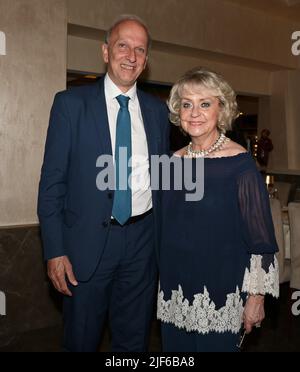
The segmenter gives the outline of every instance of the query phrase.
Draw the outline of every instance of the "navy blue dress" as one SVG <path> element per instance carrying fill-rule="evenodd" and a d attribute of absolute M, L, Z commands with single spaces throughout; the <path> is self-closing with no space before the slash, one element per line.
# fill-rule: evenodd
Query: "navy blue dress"
<path fill-rule="evenodd" d="M 247 294 L 270 294 L 278 298 L 279 291 L 278 264 L 274 253 L 278 251 L 270 209 L 269 200 L 266 188 L 253 160 L 247 152 L 231 157 L 198 159 L 177 158 L 175 162 L 181 162 L 183 173 L 192 172 L 192 177 L 195 182 L 197 161 L 204 161 L 204 197 L 199 201 L 186 201 L 186 196 L 189 192 L 183 184 L 182 191 L 174 184 L 175 176 L 171 177 L 171 190 L 162 192 L 163 217 L 162 222 L 162 240 L 160 258 L 160 288 L 158 298 L 158 317 L 162 322 L 162 333 L 163 351 L 235 351 L 242 324 L 242 317 Z"/>

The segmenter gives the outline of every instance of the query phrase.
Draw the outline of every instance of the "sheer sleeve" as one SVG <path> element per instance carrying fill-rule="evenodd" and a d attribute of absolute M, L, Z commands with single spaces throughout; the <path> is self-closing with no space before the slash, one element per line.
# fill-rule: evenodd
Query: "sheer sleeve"
<path fill-rule="evenodd" d="M 276 253 L 278 250 L 271 213 L 269 199 L 266 187 L 263 182 L 262 177 L 258 171 L 254 170 L 248 170 L 238 177 L 238 193 L 239 203 L 242 220 L 242 225 L 243 235 L 248 248 L 248 253 L 255 254 Z"/>
<path fill-rule="evenodd" d="M 262 178 L 259 172 L 255 169 L 251 169 L 239 175 L 238 182 L 238 194 L 242 225 L 241 227 L 249 256 L 249 267 L 246 268 L 243 285 L 243 291 L 252 294 L 260 294 L 264 295 L 268 293 L 275 297 L 279 297 L 279 276 L 278 263 L 275 254 L 278 250 L 271 213 L 268 194 Z"/>

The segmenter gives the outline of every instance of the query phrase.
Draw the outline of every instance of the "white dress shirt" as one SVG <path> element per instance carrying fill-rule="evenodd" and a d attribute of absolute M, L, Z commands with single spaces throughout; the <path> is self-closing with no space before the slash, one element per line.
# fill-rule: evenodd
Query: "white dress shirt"
<path fill-rule="evenodd" d="M 116 97 L 120 95 L 128 96 L 130 98 L 128 106 L 131 120 L 132 150 L 132 179 L 131 183 L 132 191 L 132 216 L 137 216 L 146 212 L 152 208 L 152 196 L 150 184 L 149 159 L 148 147 L 146 135 L 137 92 L 136 83 L 128 92 L 124 93 L 114 84 L 108 74 L 106 74 L 104 84 L 106 102 L 111 139 L 113 155 L 115 157 L 116 130 L 117 118 L 120 107 Z"/>

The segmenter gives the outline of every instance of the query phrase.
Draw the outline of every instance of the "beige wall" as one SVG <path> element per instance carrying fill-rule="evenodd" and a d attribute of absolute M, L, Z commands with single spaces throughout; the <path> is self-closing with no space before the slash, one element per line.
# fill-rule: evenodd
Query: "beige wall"
<path fill-rule="evenodd" d="M 296 68 L 300 62 L 291 55 L 291 35 L 293 31 L 299 29 L 300 25 L 287 20 L 272 16 L 222 0 L 117 0 L 67 0 L 68 6 L 68 19 L 70 23 L 106 30 L 117 15 L 124 13 L 131 13 L 139 15 L 148 23 L 154 40 L 185 46 L 206 51 L 213 51 L 224 55 L 237 57 L 257 62 L 284 67 Z"/>
<path fill-rule="evenodd" d="M 172 83 L 186 70 L 197 65 L 206 65 L 224 74 L 238 92 L 262 97 L 260 103 L 261 120 L 259 125 L 265 127 L 269 123 L 275 147 L 271 160 L 272 166 L 277 169 L 300 169 L 300 151 L 298 147 L 300 113 L 298 108 L 300 59 L 291 54 L 291 35 L 300 25 L 222 0 L 26 0 L 0 0 L 0 30 L 5 32 L 7 37 L 7 56 L 0 56 L 0 226 L 36 223 L 37 188 L 50 107 L 55 92 L 64 88 L 66 69 L 90 72 L 103 73 L 106 68 L 101 61 L 99 41 L 115 17 L 122 13 L 134 13 L 144 18 L 149 25 L 154 41 L 147 78 L 152 81 Z M 70 27 L 67 46 L 67 21 Z"/>
<path fill-rule="evenodd" d="M 195 65 L 201 65 L 208 66 L 223 73 L 239 93 L 261 95 L 271 95 L 271 72 L 288 68 L 297 68 L 299 60 L 291 55 L 291 33 L 299 26 L 284 19 L 268 16 L 267 22 L 265 14 L 221 0 L 189 0 L 188 2 L 180 0 L 108 0 L 67 0 L 68 8 L 68 22 L 72 25 L 68 40 L 68 70 L 102 73 L 105 71 L 100 52 L 100 43 L 103 39 L 104 32 L 118 15 L 125 13 L 132 13 L 141 16 L 148 24 L 154 41 L 149 64 L 151 68 L 147 77 L 153 81 L 172 83 L 184 72 Z"/>
<path fill-rule="evenodd" d="M 173 83 L 183 72 L 197 65 L 204 65 L 221 72 L 231 83 L 238 93 L 260 96 L 259 113 L 259 129 L 270 128 L 275 147 L 270 159 L 270 165 L 274 170 L 300 169 L 300 151 L 297 146 L 296 139 L 299 134 L 300 110 L 297 103 L 299 80 L 300 58 L 292 55 L 291 50 L 292 43 L 291 34 L 300 27 L 298 23 L 222 0 L 191 0 L 187 1 L 177 0 L 107 0 L 67 0 L 68 8 L 68 21 L 71 25 L 68 40 L 68 70 L 102 73 L 106 70 L 101 58 L 100 45 L 105 31 L 119 14 L 132 13 L 141 16 L 148 24 L 154 41 L 147 74 L 147 79 L 158 82 Z"/>
<path fill-rule="evenodd" d="M 270 128 L 271 132 L 271 137 L 274 144 L 274 150 L 271 154 L 270 161 L 270 169 L 277 171 L 285 171 L 290 170 L 290 174 L 294 170 L 300 171 L 300 149 L 299 145 L 300 133 L 300 107 L 299 103 L 300 91 L 300 70 L 291 71 L 280 71 L 272 74 L 271 87 L 271 95 L 260 108 L 260 112 L 261 116 L 259 126 L 259 130 L 266 128 Z"/>
<path fill-rule="evenodd" d="M 271 100 L 270 96 L 264 96 L 259 98 L 258 117 L 258 137 L 260 137 L 260 134 L 263 129 L 268 128 L 271 130 L 271 120 L 270 116 Z M 273 163 L 273 159 L 274 151 L 270 153 L 269 162 L 271 164 Z M 271 133 L 271 137 L 273 141 L 274 133 Z M 278 152 L 275 152 L 275 156 L 276 154 Z"/>
<path fill-rule="evenodd" d="M 160 47 L 158 48 L 154 45 L 151 51 L 148 66 L 146 73 L 146 78 L 151 81 L 171 84 L 181 75 L 186 71 L 198 65 L 206 66 L 223 74 L 231 83 L 239 93 L 249 94 L 265 95 L 270 94 L 270 84 L 271 72 L 244 66 L 234 65 L 219 61 L 203 57 L 198 57 L 190 55 L 186 55 L 170 50 L 162 51 Z M 101 41 L 92 39 L 88 39 L 76 36 L 68 35 L 68 70 L 75 71 L 91 72 L 101 74 L 105 72 L 105 65 L 103 62 L 101 52 Z"/>
<path fill-rule="evenodd" d="M 0 95 L 0 226 L 29 224 L 37 222 L 36 207 L 37 189 L 50 107 L 52 102 L 54 93 L 59 90 L 64 89 L 66 78 L 66 9 L 64 0 L 0 0 L 0 29 L 6 33 L 7 41 L 7 56 L 0 56 L 0 80 L 1 84 Z"/>
<path fill-rule="evenodd" d="M 286 104 L 287 117 L 286 121 L 287 123 L 288 163 L 288 169 L 300 169 L 300 147 L 299 143 L 300 139 L 300 105 L 299 101 L 300 97 L 300 71 L 289 71 L 287 78 L 288 85 L 287 89 Z"/>
<path fill-rule="evenodd" d="M 272 94 L 270 98 L 270 129 L 272 134 L 272 138 L 274 146 L 274 150 L 270 159 L 270 168 L 275 169 L 288 169 L 287 134 L 286 107 L 287 72 L 283 71 L 272 73 L 272 87 L 271 85 Z"/>

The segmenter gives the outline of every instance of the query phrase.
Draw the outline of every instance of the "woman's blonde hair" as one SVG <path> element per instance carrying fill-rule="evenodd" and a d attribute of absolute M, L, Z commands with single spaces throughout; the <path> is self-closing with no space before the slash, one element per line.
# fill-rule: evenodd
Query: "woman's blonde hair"
<path fill-rule="evenodd" d="M 182 94 L 183 90 L 187 88 L 192 90 L 193 92 L 197 91 L 201 91 L 202 87 L 215 92 L 214 96 L 218 98 L 221 108 L 217 126 L 220 132 L 224 133 L 231 129 L 232 122 L 238 117 L 238 109 L 236 99 L 236 95 L 234 91 L 224 78 L 220 75 L 205 68 L 199 67 L 191 70 L 186 73 L 176 82 L 171 91 L 168 103 L 170 114 L 170 119 L 172 123 L 178 126 L 181 126 L 180 119 L 180 110 Z"/>

